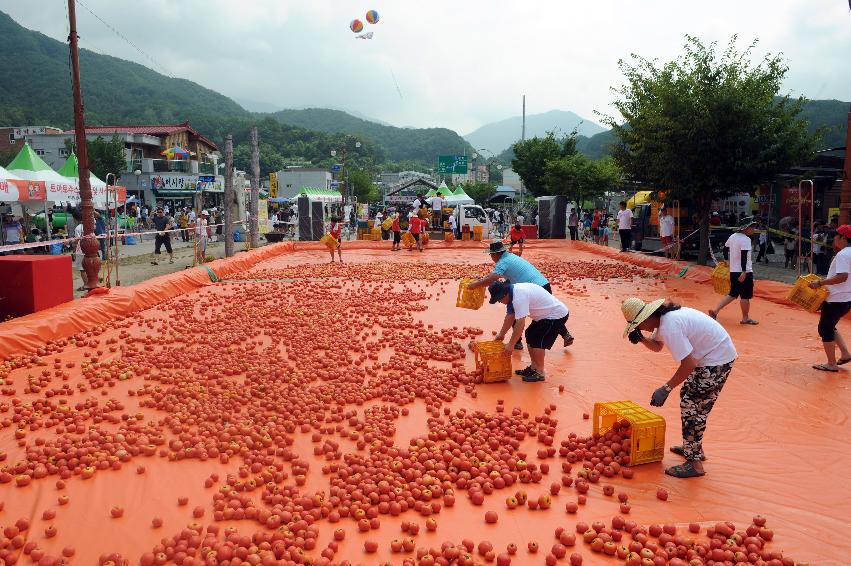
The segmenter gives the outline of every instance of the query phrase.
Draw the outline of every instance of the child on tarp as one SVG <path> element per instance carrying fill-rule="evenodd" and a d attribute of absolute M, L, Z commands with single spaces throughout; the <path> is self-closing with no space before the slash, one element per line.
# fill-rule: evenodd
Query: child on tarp
<path fill-rule="evenodd" d="M 393 236 L 393 243 L 390 251 L 400 251 L 401 233 L 401 213 L 397 212 L 394 217 L 391 228 Z"/>
<path fill-rule="evenodd" d="M 331 257 L 331 263 L 334 263 L 334 252 L 336 248 L 340 263 L 342 263 L 341 248 L 341 232 L 342 226 L 341 219 L 337 217 L 332 217 L 329 231 L 329 235 L 336 240 L 336 246 L 329 248 Z"/>

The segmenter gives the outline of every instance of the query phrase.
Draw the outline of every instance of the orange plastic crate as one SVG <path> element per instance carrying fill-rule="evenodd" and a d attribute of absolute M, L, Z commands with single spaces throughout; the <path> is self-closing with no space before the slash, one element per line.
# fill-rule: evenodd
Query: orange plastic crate
<path fill-rule="evenodd" d="M 719 261 L 712 273 L 712 279 L 714 291 L 719 294 L 724 295 L 729 294 L 731 288 L 729 264 L 725 261 Z"/>
<path fill-rule="evenodd" d="M 485 287 L 480 287 L 472 290 L 467 287 L 469 283 L 475 281 L 475 279 L 469 278 L 464 278 L 459 283 L 458 295 L 456 302 L 456 307 L 478 310 L 483 305 L 485 297 Z"/>
<path fill-rule="evenodd" d="M 413 248 L 417 244 L 413 236 L 410 232 L 405 232 L 402 236 L 401 241 L 402 245 L 409 249 Z"/>
<path fill-rule="evenodd" d="M 513 374 L 512 359 L 510 355 L 506 355 L 504 349 L 504 343 L 500 341 L 484 341 L 480 342 L 472 342 L 471 347 L 474 353 L 476 365 L 477 369 L 482 371 L 484 383 L 490 383 L 501 382 L 510 380 Z"/>
<path fill-rule="evenodd" d="M 830 293 L 827 288 L 823 287 L 816 289 L 812 289 L 808 286 L 810 282 L 817 281 L 822 278 L 814 274 L 803 275 L 798 278 L 787 296 L 787 300 L 800 306 L 810 312 L 817 312 Z"/>
<path fill-rule="evenodd" d="M 617 421 L 627 420 L 631 426 L 630 466 L 661 461 L 665 451 L 665 432 L 666 424 L 664 418 L 628 400 L 618 401 L 595 403 L 594 410 L 593 433 L 604 435 L 610 430 Z"/>
<path fill-rule="evenodd" d="M 482 241 L 483 233 L 483 226 L 479 225 L 473 227 L 473 240 L 476 241 Z"/>
<path fill-rule="evenodd" d="M 329 234 L 325 234 L 321 239 L 320 237 L 320 242 L 324 244 L 328 249 L 332 251 L 336 250 L 338 246 L 338 242 L 334 237 Z"/>
<path fill-rule="evenodd" d="M 447 242 L 453 242 L 455 238 L 453 233 L 451 232 L 446 232 L 444 236 L 444 241 Z"/>

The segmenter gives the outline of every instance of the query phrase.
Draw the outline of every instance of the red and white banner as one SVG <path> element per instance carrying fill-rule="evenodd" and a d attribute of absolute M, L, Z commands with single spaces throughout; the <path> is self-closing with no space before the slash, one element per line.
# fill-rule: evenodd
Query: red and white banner
<path fill-rule="evenodd" d="M 0 201 L 8 202 L 23 201 L 44 201 L 46 197 L 46 189 L 45 182 L 41 181 L 33 181 L 14 179 L 0 179 Z"/>

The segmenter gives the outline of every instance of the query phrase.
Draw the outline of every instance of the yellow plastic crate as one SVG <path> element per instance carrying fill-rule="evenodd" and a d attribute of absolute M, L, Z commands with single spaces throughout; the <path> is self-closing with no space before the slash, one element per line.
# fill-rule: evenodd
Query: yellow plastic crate
<path fill-rule="evenodd" d="M 422 245 L 423 244 L 424 245 L 428 244 L 430 240 L 430 236 L 429 233 L 425 232 L 421 234 Z"/>
<path fill-rule="evenodd" d="M 384 230 L 389 230 L 392 228 L 393 220 L 392 218 L 388 218 L 383 221 L 382 225 L 381 225 Z"/>
<path fill-rule="evenodd" d="M 594 413 L 593 430 L 595 434 L 605 435 L 618 421 L 627 420 L 631 426 L 630 466 L 661 461 L 665 451 L 665 432 L 666 424 L 664 418 L 628 400 L 598 403 L 594 404 Z"/>
<path fill-rule="evenodd" d="M 509 381 L 513 375 L 512 360 L 511 356 L 505 354 L 503 341 L 482 341 L 471 343 L 471 349 L 473 350 L 477 369 L 482 371 L 484 383 L 490 383 Z"/>
<path fill-rule="evenodd" d="M 817 312 L 829 294 L 828 288 L 822 287 L 813 290 L 807 285 L 811 282 L 821 280 L 820 277 L 814 274 L 803 275 L 798 278 L 787 296 L 787 300 L 800 306 L 810 312 Z"/>
<path fill-rule="evenodd" d="M 409 249 L 413 248 L 417 244 L 413 236 L 410 232 L 405 232 L 401 238 L 401 242 L 405 247 Z"/>
<path fill-rule="evenodd" d="M 714 291 L 719 294 L 724 295 L 729 294 L 731 288 L 729 264 L 725 261 L 719 261 L 712 273 L 712 279 Z"/>
<path fill-rule="evenodd" d="M 456 303 L 456 307 L 478 310 L 483 305 L 485 297 L 485 287 L 480 287 L 472 290 L 468 288 L 468 284 L 476 280 L 469 278 L 463 278 L 459 283 L 458 293 Z"/>
<path fill-rule="evenodd" d="M 480 226 L 474 226 L 473 229 L 473 240 L 476 241 L 482 241 L 483 233 L 483 226 L 478 225 Z"/>
<path fill-rule="evenodd" d="M 447 242 L 453 242 L 455 238 L 453 233 L 451 232 L 446 232 L 444 235 L 444 241 Z"/>
<path fill-rule="evenodd" d="M 321 237 L 319 242 L 327 246 L 329 250 L 333 251 L 337 249 L 338 245 L 338 241 L 334 237 L 329 234 L 325 234 L 322 238 Z"/>
<path fill-rule="evenodd" d="M 466 231 L 463 231 L 462 234 L 462 241 L 469 241 L 470 239 L 470 232 Z"/>

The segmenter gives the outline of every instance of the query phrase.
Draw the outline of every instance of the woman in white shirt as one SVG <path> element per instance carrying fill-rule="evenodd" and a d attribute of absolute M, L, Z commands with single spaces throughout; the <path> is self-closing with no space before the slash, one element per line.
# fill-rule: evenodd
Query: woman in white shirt
<path fill-rule="evenodd" d="M 634 344 L 640 343 L 652 351 L 659 352 L 665 345 L 679 365 L 673 376 L 652 394 L 651 406 L 661 407 L 673 389 L 682 383 L 680 398 L 683 445 L 670 447 L 671 452 L 685 457 L 685 464 L 666 469 L 666 474 L 680 478 L 698 477 L 705 474 L 702 462 L 705 458 L 702 443 L 708 417 L 732 369 L 737 353 L 728 333 L 717 321 L 702 312 L 658 299 L 650 303 L 634 297 L 623 301 L 622 311 L 628 324 L 624 334 Z M 641 331 L 653 332 L 650 338 L 645 337 Z"/>
<path fill-rule="evenodd" d="M 837 231 L 834 237 L 833 246 L 837 252 L 831 262 L 827 278 L 822 280 L 812 282 L 808 285 L 814 289 L 824 286 L 828 288 L 829 294 L 821 308 L 818 330 L 828 360 L 826 364 L 814 364 L 813 368 L 821 371 L 838 372 L 838 366 L 851 362 L 851 354 L 843 338 L 836 329 L 838 323 L 851 309 L 851 279 L 849 275 L 851 269 L 851 225 L 843 225 L 838 227 Z M 840 352 L 840 357 L 837 361 L 835 349 L 838 345 Z"/>

